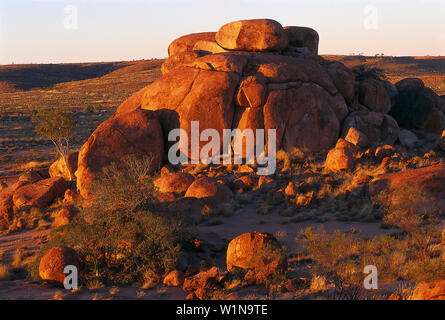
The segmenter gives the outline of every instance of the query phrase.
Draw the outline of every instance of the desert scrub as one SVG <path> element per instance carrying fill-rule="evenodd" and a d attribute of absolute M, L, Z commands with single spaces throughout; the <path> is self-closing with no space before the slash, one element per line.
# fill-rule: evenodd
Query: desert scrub
<path fill-rule="evenodd" d="M 416 247 L 412 247 L 410 242 L 405 238 L 388 236 L 376 237 L 369 239 L 361 239 L 355 230 L 346 233 L 339 231 L 329 233 L 322 229 L 307 228 L 301 232 L 297 239 L 303 246 L 302 254 L 311 258 L 314 264 L 311 271 L 314 277 L 322 277 L 335 287 L 334 295 L 338 298 L 358 298 L 362 294 L 363 282 L 365 276 L 363 272 L 366 265 L 375 265 L 379 273 L 379 282 L 393 282 L 401 280 L 415 282 L 434 281 L 445 277 L 445 262 L 433 253 L 419 260 L 420 251 Z"/>
<path fill-rule="evenodd" d="M 176 267 L 181 251 L 181 244 L 186 237 L 182 221 L 177 218 L 168 218 L 156 213 L 157 205 L 155 198 L 156 194 L 151 177 L 146 176 L 151 163 L 149 158 L 138 159 L 134 157 L 126 157 L 120 165 L 114 164 L 105 169 L 101 177 L 92 187 L 94 199 L 90 207 L 82 210 L 76 217 L 72 224 L 54 230 L 51 241 L 43 247 L 38 257 L 35 261 L 31 275 L 37 277 L 38 262 L 45 252 L 56 245 L 64 245 L 75 249 L 79 255 L 83 264 L 81 271 L 81 280 L 86 284 L 94 282 L 122 284 L 126 284 L 138 281 L 143 281 L 144 275 L 148 272 L 164 275 Z"/>

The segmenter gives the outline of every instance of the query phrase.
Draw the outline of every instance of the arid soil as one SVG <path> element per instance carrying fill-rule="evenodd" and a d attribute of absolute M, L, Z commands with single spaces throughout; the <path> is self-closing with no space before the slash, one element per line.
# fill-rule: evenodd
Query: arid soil
<path fill-rule="evenodd" d="M 297 240 L 301 231 L 309 227 L 323 227 L 327 232 L 358 230 L 360 238 L 367 239 L 384 235 L 401 235 L 400 230 L 386 226 L 379 215 L 381 208 L 370 202 L 361 202 L 349 188 L 356 177 L 369 178 L 365 184 L 382 174 L 420 168 L 437 166 L 445 162 L 445 152 L 437 146 L 436 138 L 416 131 L 421 138 L 414 150 L 392 148 L 386 157 L 385 150 L 380 150 L 384 156 L 378 155 L 378 150 L 358 152 L 355 168 L 346 173 L 329 171 L 325 167 L 325 158 L 285 155 L 280 157 L 276 185 L 270 189 L 263 189 L 256 181 L 254 187 L 238 188 L 234 181 L 238 178 L 255 175 L 238 168 L 208 167 L 183 167 L 176 170 L 191 174 L 196 179 L 207 177 L 218 179 L 229 185 L 234 193 L 234 206 L 227 212 L 216 206 L 221 212 L 212 212 L 193 227 L 193 232 L 203 244 L 194 258 L 201 259 L 221 269 L 226 269 L 226 250 L 231 240 L 242 234 L 257 231 L 270 233 L 282 244 L 288 255 L 289 276 L 299 283 L 298 290 L 288 289 L 273 294 L 261 287 L 237 284 L 212 298 L 237 299 L 321 299 L 332 298 L 332 288 L 311 278 L 312 261 L 300 255 L 301 245 Z M 58 157 L 51 142 L 37 135 L 30 118 L 38 108 L 58 106 L 69 110 L 76 122 L 72 149 L 77 150 L 84 144 L 98 125 L 110 117 L 124 100 L 160 77 L 162 60 L 128 62 L 55 65 L 0 66 L 0 181 L 4 189 L 15 184 L 23 173 L 30 169 L 47 169 Z M 190 293 L 182 289 L 158 284 L 150 288 L 142 288 L 140 283 L 117 287 L 101 286 L 84 286 L 71 292 L 41 281 L 31 281 L 26 274 L 26 268 L 41 246 L 49 240 L 56 214 L 65 204 L 63 196 L 44 210 L 38 210 L 34 228 L 16 228 L 0 232 L 0 264 L 8 267 L 10 274 L 0 281 L 0 299 L 61 299 L 66 300 L 89 299 L 185 299 Z M 383 69 L 389 81 L 395 83 L 405 78 L 419 78 L 439 95 L 445 95 L 445 57 L 390 57 L 324 56 L 328 60 L 337 60 L 351 68 L 358 65 L 366 65 Z M 415 284 L 395 281 L 383 284 L 375 294 L 375 299 L 386 299 L 397 290 L 397 298 L 405 298 L 402 287 L 409 292 Z M 300 183 L 297 194 L 290 195 L 285 192 L 291 182 Z M 165 192 L 166 199 L 175 200 L 175 195 Z M 444 230 L 443 219 L 438 225 L 439 229 Z M 205 215 L 206 206 L 199 214 Z M 299 203 L 298 194 L 303 198 Z"/>

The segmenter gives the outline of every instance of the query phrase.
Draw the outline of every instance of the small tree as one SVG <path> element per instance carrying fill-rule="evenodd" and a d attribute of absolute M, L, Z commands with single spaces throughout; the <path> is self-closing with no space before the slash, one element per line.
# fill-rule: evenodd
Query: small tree
<path fill-rule="evenodd" d="M 51 140 L 55 146 L 57 152 L 64 160 L 65 165 L 68 169 L 67 156 L 70 148 L 70 141 L 74 133 L 73 127 L 74 129 L 75 122 L 70 115 L 58 108 L 54 108 L 50 109 L 39 109 L 36 114 L 32 116 L 32 121 L 35 125 L 35 131 L 39 134 Z M 72 180 L 72 176 L 70 171 L 68 168 L 70 180 Z"/>

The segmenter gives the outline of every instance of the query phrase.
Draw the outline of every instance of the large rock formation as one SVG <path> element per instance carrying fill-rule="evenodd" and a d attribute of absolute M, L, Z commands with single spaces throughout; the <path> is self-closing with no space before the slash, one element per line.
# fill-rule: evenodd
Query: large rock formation
<path fill-rule="evenodd" d="M 440 97 L 431 89 L 426 87 L 421 79 L 413 78 L 408 78 L 396 83 L 398 94 L 395 98 L 395 103 L 390 113 L 397 121 L 400 126 L 406 128 L 417 128 L 438 134 L 441 134 L 445 127 L 445 100 Z"/>
<path fill-rule="evenodd" d="M 336 143 L 341 131 L 340 124 L 350 111 L 346 101 L 351 101 L 354 90 L 354 79 L 352 73 L 340 63 L 329 63 L 316 56 L 318 49 L 318 34 L 312 29 L 300 27 L 282 28 L 280 24 L 272 20 L 245 20 L 226 24 L 212 37 L 211 32 L 186 36 L 174 41 L 169 49 L 170 58 L 165 62 L 169 66 L 163 69 L 166 74 L 149 86 L 143 89 L 120 106 L 116 113 L 118 115 L 140 107 L 147 110 L 156 111 L 162 125 L 165 141 L 171 129 L 182 128 L 191 137 L 191 121 L 199 121 L 199 132 L 214 128 L 222 138 L 224 129 L 277 129 L 277 148 L 289 150 L 295 147 L 304 148 L 316 152 L 329 149 Z M 199 41 L 212 42 L 227 52 L 205 54 L 205 50 L 192 50 Z M 191 142 L 181 138 L 179 146 L 182 153 L 191 157 Z M 178 54 L 191 58 L 184 62 L 179 62 Z M 177 62 L 173 68 L 170 66 L 173 58 Z M 199 150 L 206 144 L 201 142 Z"/>
<path fill-rule="evenodd" d="M 78 168 L 76 172 L 77 182 L 77 186 L 82 196 L 85 198 L 89 196 L 91 191 L 90 188 L 92 181 L 101 174 L 103 169 L 113 163 L 119 164 L 122 159 L 127 155 L 144 156 L 151 156 L 152 160 L 150 169 L 152 173 L 159 168 L 163 161 L 164 147 L 164 142 L 161 128 L 158 119 L 154 113 L 146 110 L 136 109 L 129 112 L 117 114 L 101 124 L 82 147 L 79 153 Z"/>
<path fill-rule="evenodd" d="M 212 134 L 219 133 L 219 139 L 212 147 L 217 147 L 220 155 L 230 151 L 223 149 L 226 129 L 232 131 L 228 145 L 244 157 L 255 150 L 259 153 L 266 150 L 269 142 L 268 130 L 275 130 L 276 148 L 288 151 L 296 147 L 311 152 L 326 152 L 333 148 L 339 137 L 346 138 L 360 146 L 394 144 L 399 138 L 400 129 L 397 121 L 416 120 L 415 111 L 420 108 L 426 115 L 413 126 L 436 132 L 443 126 L 444 100 L 422 85 L 421 81 L 409 79 L 396 85 L 369 77 L 355 77 L 352 71 L 339 62 L 326 60 L 318 56 L 319 35 L 315 30 L 304 27 L 283 27 L 276 21 L 265 19 L 234 21 L 225 25 L 217 32 L 209 32 L 186 35 L 172 42 L 169 48 L 169 57 L 162 66 L 163 76 L 122 103 L 112 118 L 100 126 L 79 153 L 78 185 L 83 195 L 87 194 L 85 186 L 93 180 L 103 167 L 129 153 L 143 154 L 152 153 L 156 155 L 156 166 L 165 157 L 173 144 L 178 142 L 179 152 L 183 157 L 194 160 L 201 160 L 201 151 L 208 146 L 208 140 L 199 139 L 204 130 L 211 129 Z M 403 102 L 411 96 L 405 92 L 419 87 L 423 89 L 416 93 L 432 108 L 422 109 L 423 103 L 407 108 L 415 112 L 404 117 Z M 172 137 L 174 141 L 170 141 L 169 136 L 174 129 L 182 129 L 181 135 Z M 246 129 L 251 129 L 255 141 L 248 145 L 248 135 Z M 128 117 L 140 117 L 137 121 L 125 125 Z M 265 129 L 265 135 L 261 135 L 256 129 Z M 131 141 L 128 147 L 121 147 Z M 145 115 L 144 110 L 151 111 Z"/>

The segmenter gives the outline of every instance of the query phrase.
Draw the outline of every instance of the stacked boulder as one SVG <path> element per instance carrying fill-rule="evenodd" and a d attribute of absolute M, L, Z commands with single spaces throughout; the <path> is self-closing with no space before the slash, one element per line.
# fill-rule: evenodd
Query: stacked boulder
<path fill-rule="evenodd" d="M 190 135 L 192 121 L 199 121 L 200 132 L 209 128 L 218 130 L 221 137 L 223 129 L 277 129 L 276 142 L 278 148 L 289 150 L 295 147 L 305 148 L 311 151 L 327 150 L 334 145 L 340 135 L 341 123 L 349 112 L 348 104 L 354 91 L 354 77 L 351 71 L 340 63 L 323 61 L 318 55 L 318 34 L 313 29 L 300 27 L 282 27 L 278 22 L 271 20 L 244 20 L 227 24 L 216 33 L 205 33 L 188 35 L 175 40 L 169 47 L 169 56 L 162 68 L 164 76 L 140 91 L 121 105 L 116 112 L 117 116 L 139 108 L 155 111 L 161 123 L 165 138 L 172 129 L 182 128 Z M 180 143 L 180 150 L 185 154 L 190 156 L 189 143 Z"/>
<path fill-rule="evenodd" d="M 247 129 L 253 130 L 255 141 L 253 147 L 258 154 L 267 150 L 269 128 L 276 130 L 275 142 L 276 148 L 289 151 L 296 147 L 311 152 L 328 152 L 341 137 L 359 147 L 366 147 L 370 144 L 381 145 L 393 145 L 399 138 L 400 130 L 393 111 L 401 100 L 403 86 L 371 78 L 357 81 L 352 71 L 339 62 L 326 60 L 318 56 L 319 35 L 315 30 L 305 27 L 284 27 L 276 21 L 268 19 L 234 21 L 222 26 L 218 32 L 209 32 L 186 35 L 172 42 L 168 49 L 169 56 L 162 66 L 162 77 L 136 93 L 121 104 L 112 118 L 100 126 L 80 151 L 77 173 L 78 187 L 83 196 L 88 195 L 87 186 L 97 175 L 103 167 L 121 158 L 123 154 L 156 154 L 155 168 L 164 160 L 174 142 L 169 140 L 169 134 L 175 129 L 182 129 L 182 134 L 177 139 L 180 154 L 195 161 L 209 141 L 192 142 L 193 123 L 199 122 L 199 127 L 193 136 L 199 136 L 205 129 L 212 129 L 220 135 L 219 147 L 222 154 L 228 151 L 223 149 L 225 129 L 232 130 L 231 144 L 242 143 L 243 156 L 255 150 L 246 150 L 246 136 L 242 133 Z M 430 114 L 427 127 L 435 127 L 434 117 Z M 435 99 L 437 106 L 431 109 L 437 113 L 443 109 Z M 265 135 L 259 135 L 256 129 L 265 129 Z"/>

